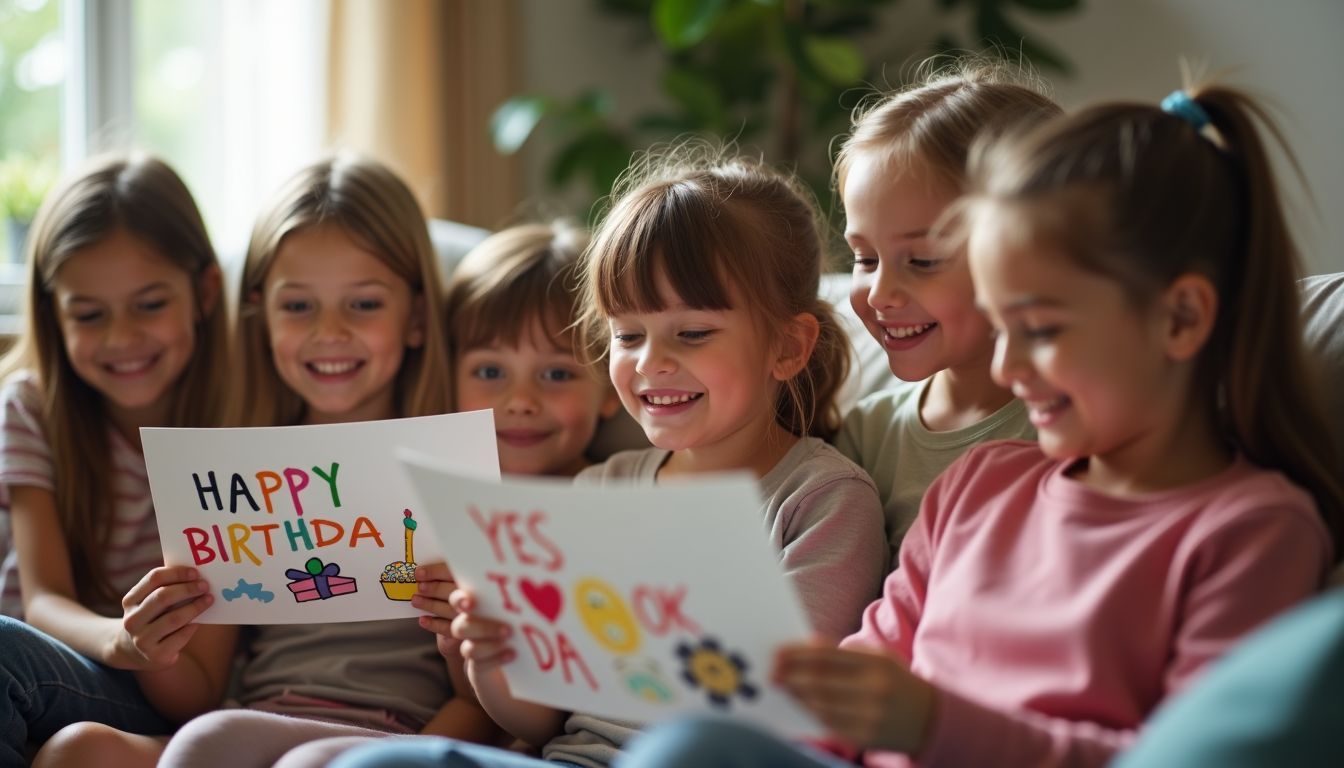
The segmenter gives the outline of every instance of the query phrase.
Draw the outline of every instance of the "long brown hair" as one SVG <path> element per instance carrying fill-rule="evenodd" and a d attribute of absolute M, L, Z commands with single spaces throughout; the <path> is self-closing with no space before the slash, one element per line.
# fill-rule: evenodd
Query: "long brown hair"
<path fill-rule="evenodd" d="M 210 312 L 203 312 L 201 286 L 206 272 L 219 267 L 201 216 L 188 188 L 166 163 L 146 155 L 113 155 L 95 159 L 47 196 L 36 217 L 27 250 L 27 290 L 24 333 L 0 362 L 0 378 L 23 372 L 34 377 L 42 396 L 42 417 L 53 460 L 55 501 L 81 600 L 116 601 L 122 596 L 111 594 L 102 555 L 106 548 L 115 505 L 106 408 L 102 396 L 76 374 L 67 355 L 53 293 L 55 277 L 69 258 L 120 230 L 132 234 L 191 277 L 195 288 L 195 339 L 190 359 L 171 392 L 170 420 L 164 427 L 218 427 L 224 397 L 223 380 L 228 359 L 226 318 L 218 301 Z"/>
<path fill-rule="evenodd" d="M 340 227 L 410 285 L 412 294 L 424 298 L 425 342 L 417 348 L 407 348 L 396 381 L 396 405 L 400 416 L 435 415 L 449 411 L 450 391 L 442 316 L 443 292 L 437 260 L 429 238 L 427 222 L 411 191 L 395 173 L 374 159 L 345 153 L 305 167 L 284 184 L 259 218 L 253 230 L 244 267 L 235 330 L 239 354 L 233 402 L 239 409 L 228 417 L 231 424 L 254 426 L 290 425 L 301 421 L 306 404 L 286 385 L 275 368 L 268 339 L 264 310 L 259 301 L 265 279 L 285 237 L 302 229 L 328 224 Z"/>
<path fill-rule="evenodd" d="M 1335 542 L 1337 556 L 1344 551 L 1344 487 L 1334 469 L 1338 465 L 1320 399 L 1303 351 L 1299 285 L 1302 268 L 1260 130 L 1270 133 L 1292 157 L 1270 115 L 1249 96 L 1229 87 L 1207 86 L 1189 89 L 1185 95 L 1209 120 L 1207 127 L 1149 104 L 1105 104 L 1044 125 L 1021 136 L 984 146 L 973 153 L 971 207 L 982 201 L 1013 206 L 1023 236 L 1056 244 L 1082 267 L 1120 282 L 1136 305 L 1143 306 L 1180 275 L 1194 272 L 1208 277 L 1219 293 L 1215 326 L 1198 363 L 1194 395 L 1215 410 L 1227 441 L 1255 463 L 1279 470 L 1312 493 Z"/>
<path fill-rule="evenodd" d="M 818 297 L 823 251 L 816 202 L 797 179 L 750 158 L 731 155 L 708 144 L 687 143 L 647 154 L 627 172 L 614 193 L 615 203 L 599 225 L 584 260 L 584 331 L 591 355 L 604 356 L 609 340 L 604 319 L 625 312 L 656 312 L 665 308 L 656 288 L 658 276 L 663 274 L 682 301 L 692 309 L 731 309 L 729 285 L 737 288 L 754 320 L 765 330 L 783 327 L 800 313 L 811 313 L 821 328 L 813 353 L 804 368 L 781 386 L 775 409 L 777 423 L 793 434 L 831 437 L 841 422 L 836 396 L 849 367 L 847 340 L 830 306 Z"/>

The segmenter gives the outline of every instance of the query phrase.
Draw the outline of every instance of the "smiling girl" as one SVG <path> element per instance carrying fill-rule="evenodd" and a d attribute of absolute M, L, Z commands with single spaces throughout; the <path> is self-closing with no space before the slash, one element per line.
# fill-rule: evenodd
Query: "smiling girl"
<path fill-rule="evenodd" d="M 448 324 L 457 411 L 493 409 L 501 472 L 508 474 L 572 476 L 590 463 L 586 453 L 601 421 L 614 416 L 620 404 L 609 382 L 597 369 L 576 357 L 573 327 L 580 307 L 577 286 L 579 258 L 588 241 L 587 232 L 571 225 L 538 223 L 515 226 L 494 234 L 475 247 L 456 268 L 448 290 Z"/>
<path fill-rule="evenodd" d="M 815 206 L 796 181 L 757 162 L 692 147 L 649 157 L 627 176 L 584 257 L 584 333 L 609 360 L 610 379 L 627 411 L 640 423 L 654 448 L 621 453 L 579 474 L 576 483 L 639 485 L 683 481 L 714 472 L 745 471 L 757 479 L 761 492 L 760 520 L 818 633 L 835 638 L 855 628 L 862 608 L 875 594 L 887 562 L 879 502 L 870 479 L 820 438 L 833 432 L 838 420 L 834 399 L 848 360 L 843 335 L 829 306 L 818 299 L 822 249 Z M 342 766 L 440 766 L 609 765 L 643 724 L 562 711 L 511 697 L 502 668 L 516 657 L 508 623 L 475 612 L 474 595 L 461 589 L 430 609 L 448 619 L 481 704 L 506 731 L 541 750 L 542 760 L 448 740 L 409 740 L 363 748 L 342 757 Z"/>
<path fill-rule="evenodd" d="M 25 745 L 40 745 L 59 729 L 75 721 L 95 721 L 138 733 L 164 734 L 176 723 L 216 705 L 223 693 L 233 629 L 191 624 L 212 600 L 193 568 L 163 566 L 138 429 L 147 426 L 203 427 L 219 425 L 227 355 L 220 272 L 200 215 L 182 180 L 162 161 L 142 155 L 100 158 L 49 195 L 36 220 L 28 256 L 28 299 L 24 334 L 1 364 L 5 378 L 0 415 L 0 502 L 12 525 L 13 545 L 0 572 L 0 683 L 6 699 L 0 710 L 0 765 L 23 765 Z"/>

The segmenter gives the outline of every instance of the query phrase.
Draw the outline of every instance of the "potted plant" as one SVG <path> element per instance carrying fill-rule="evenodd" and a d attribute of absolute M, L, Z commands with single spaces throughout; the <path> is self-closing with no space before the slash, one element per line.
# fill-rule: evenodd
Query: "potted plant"
<path fill-rule="evenodd" d="M 612 94 L 597 84 L 570 100 L 532 92 L 510 98 L 493 113 L 490 128 L 496 148 L 504 154 L 516 153 L 543 122 L 557 141 L 547 163 L 548 185 L 557 190 L 576 182 L 586 189 L 588 202 L 602 197 L 627 164 L 634 149 L 679 136 L 697 134 L 735 138 L 740 144 L 761 147 L 770 161 L 795 170 L 817 193 L 825 209 L 836 210 L 829 188 L 831 138 L 847 129 L 850 112 L 869 83 L 882 82 L 882 62 L 866 58 L 857 41 L 879 35 L 878 12 L 898 0 L 594 0 L 602 10 L 629 19 L 642 33 L 641 41 L 658 47 L 664 58 L 659 84 L 665 106 L 627 121 L 616 120 Z M 1056 14 L 1077 11 L 1083 0 L 933 0 L 941 13 L 964 9 L 971 30 L 933 36 L 919 54 L 971 48 L 1029 61 L 1043 69 L 1066 73 L 1070 66 L 1063 56 L 1019 28 L 1014 14 Z M 889 51 L 882 59 L 901 62 L 916 51 Z"/>
<path fill-rule="evenodd" d="M 54 181 L 55 175 L 51 165 L 26 154 L 15 153 L 7 156 L 0 164 L 0 218 L 6 219 L 10 258 L 13 262 L 22 260 L 28 232 L 38 208 Z"/>

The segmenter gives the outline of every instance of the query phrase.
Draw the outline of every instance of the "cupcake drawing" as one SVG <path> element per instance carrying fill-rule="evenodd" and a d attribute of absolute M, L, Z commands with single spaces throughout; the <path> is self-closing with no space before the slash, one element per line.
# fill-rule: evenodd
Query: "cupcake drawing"
<path fill-rule="evenodd" d="M 417 525 L 409 509 L 405 509 L 403 521 L 405 542 L 404 560 L 393 562 L 385 566 L 379 580 L 388 599 L 396 601 L 410 601 L 417 590 L 414 574 L 416 566 L 413 545 L 414 535 Z"/>

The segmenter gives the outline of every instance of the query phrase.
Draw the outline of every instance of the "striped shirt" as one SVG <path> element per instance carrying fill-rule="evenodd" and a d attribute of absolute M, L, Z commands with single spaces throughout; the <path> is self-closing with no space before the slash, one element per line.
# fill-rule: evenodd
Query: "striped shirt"
<path fill-rule="evenodd" d="M 9 488 L 15 486 L 28 486 L 50 490 L 54 489 L 55 468 L 42 417 L 41 395 L 33 379 L 26 375 L 13 378 L 0 389 L 0 552 L 4 555 L 0 569 L 0 614 L 22 619 L 17 553 L 9 545 Z M 123 595 L 151 569 L 162 564 L 162 553 L 143 454 L 109 424 L 108 433 L 114 500 L 109 542 L 104 551 L 104 565 L 114 595 Z M 92 610 L 106 616 L 121 616 L 122 610 L 119 601 L 87 605 Z"/>

